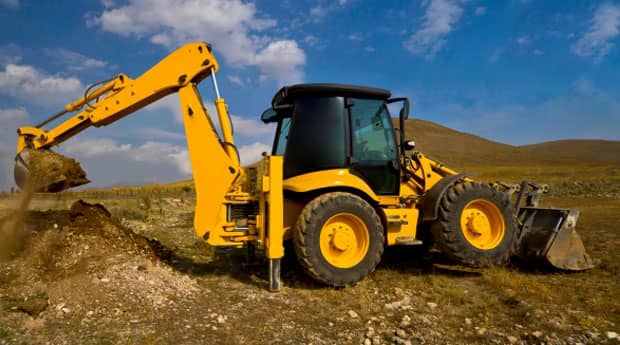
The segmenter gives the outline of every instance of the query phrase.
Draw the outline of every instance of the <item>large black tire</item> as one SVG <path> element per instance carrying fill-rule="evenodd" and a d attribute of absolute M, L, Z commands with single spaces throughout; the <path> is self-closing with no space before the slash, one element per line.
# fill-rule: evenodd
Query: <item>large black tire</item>
<path fill-rule="evenodd" d="M 363 279 L 375 269 L 381 258 L 384 248 L 384 241 L 383 227 L 379 217 L 373 208 L 363 199 L 353 194 L 342 192 L 333 192 L 321 195 L 312 200 L 305 206 L 297 220 L 294 232 L 293 244 L 298 261 L 306 273 L 318 282 L 331 286 L 340 287 L 358 282 Z M 336 247 L 346 247 L 347 243 L 354 247 L 345 249 Z M 347 224 L 355 225 L 349 228 Z M 325 239 L 330 239 L 329 244 Z M 338 224 L 337 220 L 343 220 Z"/>
<path fill-rule="evenodd" d="M 498 191 L 490 185 L 476 182 L 458 182 L 450 187 L 440 201 L 438 218 L 431 226 L 432 235 L 437 247 L 444 256 L 460 264 L 474 267 L 499 266 L 507 264 L 516 247 L 518 230 L 514 209 L 507 195 Z"/>

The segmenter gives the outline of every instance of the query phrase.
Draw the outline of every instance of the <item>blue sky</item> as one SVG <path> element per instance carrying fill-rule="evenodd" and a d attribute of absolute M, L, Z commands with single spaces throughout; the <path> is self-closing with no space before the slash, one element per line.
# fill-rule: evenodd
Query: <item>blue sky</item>
<path fill-rule="evenodd" d="M 222 67 L 218 75 L 221 91 L 233 114 L 238 145 L 246 163 L 270 148 L 273 128 L 262 125 L 257 119 L 280 86 L 300 82 L 334 82 L 367 85 L 391 89 L 395 96 L 409 96 L 412 102 L 412 117 L 426 119 L 460 130 L 515 145 L 568 138 L 593 138 L 620 140 L 620 1 L 613 1 L 465 0 L 375 1 L 343 0 L 321 1 L 158 0 L 54 1 L 0 0 L 0 190 L 12 185 L 11 169 L 16 127 L 38 123 L 81 95 L 87 85 L 123 71 L 134 78 L 182 43 L 199 40 L 212 43 Z M 95 186 L 174 180 L 191 176 L 176 96 L 171 96 L 109 127 L 90 129 L 62 145 L 60 151 L 77 157 L 86 168 Z M 201 89 L 206 102 L 214 99 L 208 82 Z"/>

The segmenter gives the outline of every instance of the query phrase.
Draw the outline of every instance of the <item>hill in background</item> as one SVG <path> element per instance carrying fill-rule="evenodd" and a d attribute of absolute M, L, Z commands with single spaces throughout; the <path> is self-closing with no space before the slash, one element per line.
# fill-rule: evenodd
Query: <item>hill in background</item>
<path fill-rule="evenodd" d="M 620 165 L 620 141 L 590 140 L 566 140 L 554 141 L 522 146 L 513 146 L 493 141 L 471 134 L 454 130 L 429 121 L 417 119 L 408 119 L 405 124 L 405 129 L 407 136 L 416 142 L 416 149 L 441 162 L 457 169 L 465 169 L 474 167 L 495 166 L 522 166 L 561 165 L 578 166 L 607 165 Z M 396 120 L 394 125 L 398 125 Z"/>

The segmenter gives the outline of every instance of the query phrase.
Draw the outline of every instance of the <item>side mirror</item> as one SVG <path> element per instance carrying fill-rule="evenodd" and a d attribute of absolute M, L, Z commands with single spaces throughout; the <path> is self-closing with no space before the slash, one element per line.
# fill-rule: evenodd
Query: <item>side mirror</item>
<path fill-rule="evenodd" d="M 272 108 L 268 108 L 263 112 L 261 116 L 261 120 L 265 123 L 267 123 L 274 122 L 277 117 L 277 112 Z"/>
<path fill-rule="evenodd" d="M 399 116 L 399 117 L 404 119 L 404 120 L 408 119 L 409 115 L 409 101 L 406 97 L 403 102 L 403 106 L 400 111 Z"/>
<path fill-rule="evenodd" d="M 412 140 L 407 140 L 403 142 L 403 149 L 406 151 L 410 151 L 414 149 L 415 147 L 415 142 Z"/>
<path fill-rule="evenodd" d="M 401 154 L 404 156 L 405 151 L 413 149 L 414 145 L 412 141 L 407 141 L 403 138 L 405 138 L 405 120 L 407 120 L 409 116 L 410 103 L 408 98 L 404 97 L 396 98 L 388 99 L 385 103 L 403 102 L 403 105 L 399 113 L 399 141 L 401 144 Z M 411 148 L 408 148 L 408 143 L 411 142 Z"/>
<path fill-rule="evenodd" d="M 293 105 L 286 104 L 284 105 L 280 105 L 270 108 L 266 109 L 262 114 L 261 116 L 261 120 L 265 123 L 275 122 L 278 121 L 282 114 L 284 110 L 291 110 L 293 107 Z"/>

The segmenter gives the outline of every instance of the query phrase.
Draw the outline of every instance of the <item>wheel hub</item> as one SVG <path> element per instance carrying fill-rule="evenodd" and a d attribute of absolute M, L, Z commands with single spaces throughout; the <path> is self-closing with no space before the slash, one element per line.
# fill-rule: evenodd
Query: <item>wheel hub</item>
<path fill-rule="evenodd" d="M 473 246 L 479 249 L 485 250 L 489 250 L 494 248 L 500 244 L 505 234 L 505 228 L 503 216 L 501 211 L 495 204 L 488 200 L 482 199 L 474 199 L 465 206 L 462 212 L 460 221 L 462 233 L 466 240 Z"/>
<path fill-rule="evenodd" d="M 353 246 L 355 241 L 355 236 L 352 229 L 346 226 L 340 226 L 335 229 L 330 243 L 336 249 L 340 251 L 345 251 Z"/>
<path fill-rule="evenodd" d="M 467 230 L 472 234 L 476 236 L 480 236 L 484 233 L 489 231 L 490 227 L 489 219 L 485 215 L 480 212 L 473 212 L 468 218 L 467 223 Z"/>
<path fill-rule="evenodd" d="M 320 234 L 320 243 L 321 253 L 324 259 L 330 264 L 339 268 L 350 268 L 360 263 L 364 258 L 369 248 L 369 244 L 370 240 L 367 227 L 361 218 L 351 213 L 339 213 L 326 220 Z"/>

